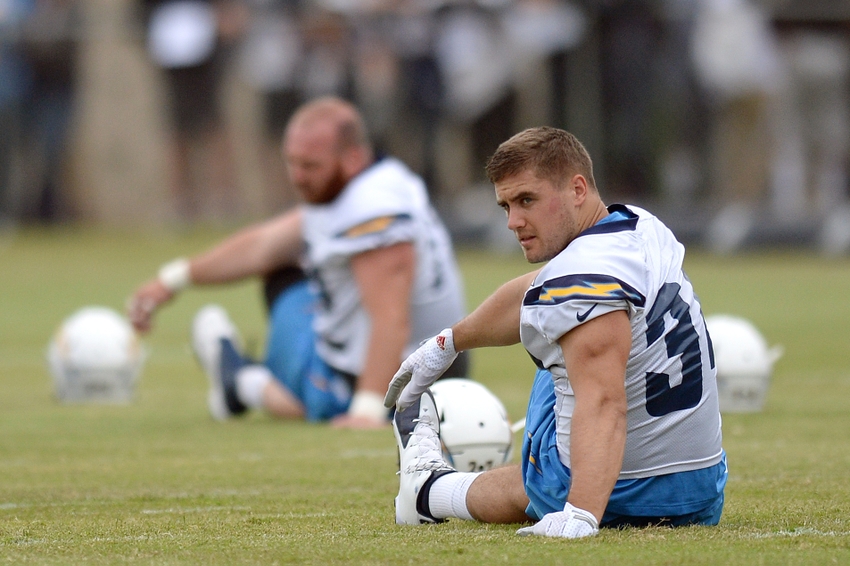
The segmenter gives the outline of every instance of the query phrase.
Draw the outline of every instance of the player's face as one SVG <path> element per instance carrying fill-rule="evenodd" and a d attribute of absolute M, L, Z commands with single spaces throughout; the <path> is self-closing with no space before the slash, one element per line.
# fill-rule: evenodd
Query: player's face
<path fill-rule="evenodd" d="M 529 170 L 506 178 L 495 184 L 497 202 L 507 213 L 507 227 L 514 232 L 528 261 L 534 263 L 548 261 L 560 253 L 579 232 L 577 210 L 575 203 L 575 193 L 567 188 L 558 188 L 549 180 L 538 178 Z"/>
<path fill-rule="evenodd" d="M 338 148 L 336 131 L 329 125 L 320 124 L 309 127 L 296 126 L 287 131 L 283 146 L 283 156 L 287 165 L 288 174 L 293 185 L 308 203 L 321 204 L 333 201 L 348 181 L 342 167 L 342 155 Z"/>

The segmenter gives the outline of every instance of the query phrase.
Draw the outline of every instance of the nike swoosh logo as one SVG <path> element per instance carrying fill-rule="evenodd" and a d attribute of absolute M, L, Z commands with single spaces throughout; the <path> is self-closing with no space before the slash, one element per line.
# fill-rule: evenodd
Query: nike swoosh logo
<path fill-rule="evenodd" d="M 576 318 L 579 323 L 583 323 L 594 309 L 598 306 L 598 303 L 597 303 L 593 305 L 583 313 L 578 313 L 576 314 Z"/>

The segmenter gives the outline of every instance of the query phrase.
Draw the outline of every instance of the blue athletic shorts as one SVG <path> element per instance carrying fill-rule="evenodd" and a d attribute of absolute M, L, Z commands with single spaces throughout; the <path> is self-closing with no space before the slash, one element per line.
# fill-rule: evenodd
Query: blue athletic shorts
<path fill-rule="evenodd" d="M 699 470 L 675 473 L 646 478 L 617 481 L 601 523 L 602 527 L 641 526 L 660 524 L 679 526 L 692 524 L 715 525 L 719 522 L 722 511 L 727 477 L 726 457 L 724 452 L 721 463 Z M 531 392 L 526 420 L 525 436 L 522 449 L 522 473 L 526 492 L 530 500 L 526 511 L 529 516 L 538 520 L 548 513 L 563 510 L 570 487 L 570 470 L 561 463 L 558 456 L 555 428 L 555 395 L 551 373 L 538 369 Z"/>
<path fill-rule="evenodd" d="M 306 417 L 309 421 L 327 420 L 347 411 L 352 395 L 351 385 L 345 378 L 321 359 L 316 352 L 316 336 L 312 327 L 316 297 L 312 292 L 307 281 L 303 280 L 291 285 L 281 292 L 274 301 L 270 310 L 265 363 L 280 383 L 297 397 L 305 407 Z"/>

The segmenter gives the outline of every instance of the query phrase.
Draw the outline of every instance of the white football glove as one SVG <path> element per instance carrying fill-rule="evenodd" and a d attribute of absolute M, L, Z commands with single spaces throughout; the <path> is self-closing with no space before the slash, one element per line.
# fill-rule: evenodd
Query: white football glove
<path fill-rule="evenodd" d="M 435 382 L 451 365 L 458 355 L 454 348 L 452 329 L 448 328 L 426 341 L 404 361 L 390 382 L 383 404 L 388 408 L 396 406 L 399 411 L 413 404 L 429 386 Z"/>
<path fill-rule="evenodd" d="M 539 522 L 532 526 L 519 529 L 516 534 L 523 536 L 535 535 L 540 536 L 570 538 L 581 538 L 595 535 L 599 532 L 597 520 L 591 513 L 573 506 L 568 502 L 563 511 L 546 514 Z"/>

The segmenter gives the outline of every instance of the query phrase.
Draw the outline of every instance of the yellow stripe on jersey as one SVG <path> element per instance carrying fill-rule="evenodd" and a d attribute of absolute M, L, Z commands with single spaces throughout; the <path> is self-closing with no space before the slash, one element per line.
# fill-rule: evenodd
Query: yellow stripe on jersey
<path fill-rule="evenodd" d="M 396 218 L 396 216 L 386 216 L 373 219 L 353 227 L 344 232 L 344 237 L 353 238 L 362 236 L 383 231 L 389 227 Z"/>
<path fill-rule="evenodd" d="M 546 288 L 539 298 L 539 302 L 555 302 L 559 299 L 573 295 L 580 295 L 584 298 L 619 298 L 621 295 L 617 293 L 623 290 L 621 285 L 617 283 L 587 283 L 587 284 L 556 288 Z"/>
<path fill-rule="evenodd" d="M 610 275 L 596 274 L 570 274 L 545 281 L 542 285 L 533 287 L 527 291 L 523 301 L 523 306 L 530 306 L 539 305 L 543 306 L 556 305 L 575 300 L 606 301 L 620 301 L 625 300 L 642 307 L 645 303 L 645 298 L 635 289 L 626 283 Z"/>

